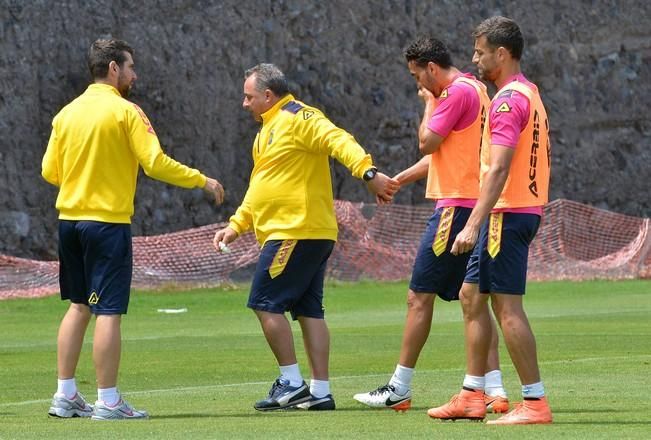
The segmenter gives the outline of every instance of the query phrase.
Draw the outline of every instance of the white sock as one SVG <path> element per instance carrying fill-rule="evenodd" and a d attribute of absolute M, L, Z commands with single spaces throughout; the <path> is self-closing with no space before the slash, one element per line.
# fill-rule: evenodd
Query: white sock
<path fill-rule="evenodd" d="M 114 406 L 118 403 L 120 399 L 120 395 L 116 387 L 108 388 L 103 389 L 97 388 L 98 396 L 98 400 L 104 402 L 108 406 Z"/>
<path fill-rule="evenodd" d="M 544 397 L 545 394 L 544 389 L 543 382 L 541 381 L 536 383 L 522 386 L 522 392 L 523 398 L 539 398 Z"/>
<path fill-rule="evenodd" d="M 325 380 L 318 380 L 312 379 L 310 382 L 310 392 L 314 397 L 321 398 L 331 394 L 330 391 L 329 381 Z"/>
<path fill-rule="evenodd" d="M 485 385 L 485 380 L 484 376 L 472 376 L 466 374 L 463 381 L 463 387 L 471 389 L 478 391 L 484 391 Z"/>
<path fill-rule="evenodd" d="M 295 387 L 300 386 L 303 382 L 303 380 L 298 364 L 294 364 L 290 365 L 284 366 L 279 366 L 280 372 L 283 379 L 289 380 L 290 386 Z"/>
<path fill-rule="evenodd" d="M 66 398 L 70 399 L 74 398 L 77 393 L 77 388 L 75 378 L 69 379 L 57 379 L 57 394 L 63 394 Z"/>
<path fill-rule="evenodd" d="M 506 398 L 508 397 L 506 392 L 503 386 L 502 375 L 500 370 L 494 370 L 485 374 L 485 394 L 492 397 L 499 396 Z"/>
<path fill-rule="evenodd" d="M 397 364 L 395 371 L 389 382 L 390 385 L 394 386 L 396 393 L 402 395 L 411 389 L 411 384 L 414 371 L 414 368 L 410 368 Z"/>

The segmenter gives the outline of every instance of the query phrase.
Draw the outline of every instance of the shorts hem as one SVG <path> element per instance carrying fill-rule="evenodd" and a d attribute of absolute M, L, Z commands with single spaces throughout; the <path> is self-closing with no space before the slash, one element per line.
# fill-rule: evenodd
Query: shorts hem
<path fill-rule="evenodd" d="M 320 316 L 315 316 L 309 315 L 302 313 L 293 313 L 292 311 L 292 317 L 295 321 L 296 320 L 300 317 L 325 320 L 325 314 L 321 314 Z"/>
<path fill-rule="evenodd" d="M 521 296 L 525 294 L 524 293 L 523 291 L 518 291 L 510 289 L 493 289 L 487 290 L 485 289 L 480 291 L 480 293 L 485 294 L 498 294 L 517 295 Z"/>
<path fill-rule="evenodd" d="M 124 310 L 92 310 L 91 308 L 91 314 L 96 315 L 126 315 L 128 311 Z"/>
<path fill-rule="evenodd" d="M 458 293 L 450 295 L 446 292 L 438 293 L 436 289 L 432 290 L 422 290 L 414 287 L 410 284 L 409 289 L 415 293 L 420 294 L 425 294 L 434 295 L 447 302 L 455 301 L 459 300 Z"/>
<path fill-rule="evenodd" d="M 437 295 L 436 290 L 434 289 L 429 289 L 418 286 L 416 286 L 409 284 L 409 289 L 416 293 L 423 294 L 428 294 Z"/>
<path fill-rule="evenodd" d="M 283 314 L 287 311 L 286 310 L 275 308 L 268 306 L 263 306 L 256 304 L 247 304 L 247 307 L 253 310 L 266 312 L 278 314 Z"/>

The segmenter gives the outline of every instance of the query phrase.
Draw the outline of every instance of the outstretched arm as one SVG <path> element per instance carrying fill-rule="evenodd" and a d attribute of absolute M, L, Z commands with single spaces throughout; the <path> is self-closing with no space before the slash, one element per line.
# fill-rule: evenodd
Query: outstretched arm
<path fill-rule="evenodd" d="M 365 172 L 374 167 L 371 157 L 356 141 L 352 135 L 335 125 L 320 112 L 312 113 L 308 116 L 298 119 L 294 135 L 302 140 L 302 145 L 311 150 L 327 154 L 337 160 L 349 169 L 354 177 L 362 178 Z M 377 197 L 378 203 L 390 203 L 400 186 L 397 181 L 382 173 L 377 173 L 371 180 L 367 181 L 367 187 Z"/>
<path fill-rule="evenodd" d="M 426 155 L 421 158 L 417 163 L 395 175 L 394 178 L 396 180 L 403 186 L 425 178 L 427 177 L 429 170 L 430 156 Z"/>

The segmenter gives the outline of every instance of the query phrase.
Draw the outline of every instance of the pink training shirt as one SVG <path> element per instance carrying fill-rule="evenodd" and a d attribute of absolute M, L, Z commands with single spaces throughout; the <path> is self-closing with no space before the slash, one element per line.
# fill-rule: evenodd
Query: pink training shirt
<path fill-rule="evenodd" d="M 462 82 L 454 83 L 455 80 L 461 76 L 474 80 L 476 79 L 472 74 L 466 73 L 462 73 L 453 79 L 453 83 L 447 87 L 442 95 L 447 91 L 447 96 L 438 98 L 438 104 L 427 126 L 429 130 L 444 138 L 448 136 L 451 131 L 460 131 L 470 126 L 477 116 L 479 109 L 480 101 L 474 88 L 469 84 Z M 437 201 L 436 208 L 457 206 L 458 207 L 473 208 L 476 203 L 476 199 L 441 199 Z"/>
<path fill-rule="evenodd" d="M 506 90 L 495 97 L 492 101 L 489 116 L 489 124 L 491 136 L 491 144 L 495 145 L 499 145 L 511 148 L 516 148 L 521 133 L 528 123 L 530 110 L 530 104 L 528 98 L 515 90 Z M 507 212 L 533 214 L 542 215 L 542 206 L 534 207 L 492 209 L 492 212 Z M 507 83 L 515 81 L 522 83 L 528 86 L 534 86 L 521 72 L 509 78 Z M 509 111 L 504 111 L 504 106 L 508 107 Z"/>

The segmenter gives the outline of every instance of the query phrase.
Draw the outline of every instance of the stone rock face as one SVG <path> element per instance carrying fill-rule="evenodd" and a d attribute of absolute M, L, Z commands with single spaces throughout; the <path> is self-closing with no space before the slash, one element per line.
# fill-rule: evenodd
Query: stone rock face
<path fill-rule="evenodd" d="M 539 86 L 550 117 L 553 154 L 552 198 L 562 197 L 637 216 L 651 216 L 648 191 L 651 174 L 651 122 L 649 102 L 651 95 L 651 3 L 645 0 L 613 1 L 560 1 L 526 2 L 491 0 L 390 1 L 309 1 L 259 0 L 136 2 L 100 0 L 0 0 L 0 188 L 0 252 L 23 257 L 56 259 L 56 190 L 40 178 L 40 163 L 49 135 L 52 116 L 89 85 L 85 52 L 97 37 L 109 35 L 127 40 L 134 48 L 138 80 L 131 98 L 147 112 L 168 155 L 222 181 L 228 198 L 222 207 L 215 207 L 201 190 L 183 190 L 140 176 L 133 226 L 134 235 L 158 234 L 226 220 L 239 204 L 245 192 L 252 164 L 250 148 L 258 126 L 241 107 L 243 71 L 260 62 L 275 62 L 285 71 L 297 98 L 323 109 L 334 122 L 351 132 L 372 155 L 381 170 L 392 175 L 419 159 L 416 132 L 423 109 L 402 56 L 402 48 L 419 33 L 431 33 L 448 43 L 458 68 L 473 72 L 471 31 L 482 19 L 497 14 L 513 17 L 524 31 L 526 43 L 522 66 L 526 75 Z M 338 164 L 333 167 L 335 197 L 344 199 L 373 202 L 363 185 Z M 423 203 L 424 186 L 420 182 L 404 189 L 397 198 L 398 203 Z"/>

